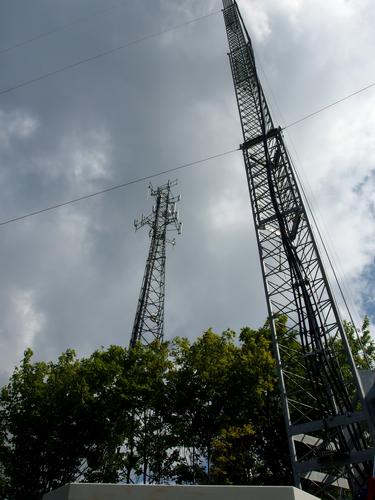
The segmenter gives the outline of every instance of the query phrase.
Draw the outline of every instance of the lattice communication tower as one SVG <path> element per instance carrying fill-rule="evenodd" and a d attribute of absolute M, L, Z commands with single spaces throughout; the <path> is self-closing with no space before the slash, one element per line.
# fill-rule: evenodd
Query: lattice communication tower
<path fill-rule="evenodd" d="M 319 496 L 323 491 L 332 498 L 337 497 L 337 487 L 341 494 L 355 497 L 362 492 L 372 471 L 374 431 L 369 409 L 333 295 L 331 291 L 292 165 L 283 138 L 282 130 L 274 125 L 257 72 L 252 44 L 235 0 L 223 0 L 223 13 L 230 50 L 229 57 L 243 134 L 242 149 L 258 246 L 279 377 L 283 410 L 285 418 L 295 485 Z M 288 319 L 288 332 L 282 335 L 277 331 L 275 319 L 280 315 L 286 315 Z M 295 336 L 296 343 L 289 342 Z"/>
<path fill-rule="evenodd" d="M 154 189 L 150 183 L 149 189 L 150 193 L 155 199 L 155 203 L 152 209 L 152 213 L 147 216 L 142 215 L 141 220 L 134 220 L 136 230 L 144 226 L 149 226 L 150 246 L 137 307 L 130 343 L 131 348 L 139 341 L 145 346 L 156 340 L 163 340 L 164 323 L 165 281 L 166 243 L 175 244 L 175 239 L 166 238 L 169 231 L 176 231 L 181 235 L 182 227 L 175 204 L 180 201 L 180 196 L 173 196 L 171 188 L 177 185 L 177 179 Z"/>

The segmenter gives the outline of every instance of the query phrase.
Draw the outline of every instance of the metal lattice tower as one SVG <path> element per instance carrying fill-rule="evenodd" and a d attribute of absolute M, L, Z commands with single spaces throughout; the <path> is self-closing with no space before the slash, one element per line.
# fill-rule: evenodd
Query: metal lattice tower
<path fill-rule="evenodd" d="M 329 285 L 280 128 L 274 126 L 257 72 L 251 41 L 235 0 L 223 0 L 223 12 L 230 51 L 229 56 L 243 135 L 242 148 L 257 239 L 275 353 L 278 369 L 283 410 L 285 418 L 294 476 L 296 486 L 321 496 L 323 491 L 332 498 L 342 494 L 356 496 L 366 485 L 367 477 L 371 475 L 374 452 L 372 445 L 374 432 L 363 391 L 333 295 Z M 275 319 L 278 315 L 287 315 L 288 333 L 277 332 Z M 296 340 L 293 345 L 290 341 L 294 336 Z"/>
<path fill-rule="evenodd" d="M 150 246 L 137 307 L 130 343 L 131 348 L 139 341 L 146 346 L 154 340 L 163 340 L 164 320 L 165 282 L 166 247 L 166 243 L 175 244 L 175 240 L 167 239 L 167 233 L 172 230 L 176 230 L 181 235 L 182 225 L 179 221 L 176 203 L 180 201 L 180 196 L 174 197 L 171 192 L 171 187 L 177 185 L 177 179 L 154 189 L 150 183 L 149 187 L 150 193 L 156 200 L 150 215 L 141 217 L 141 221 L 135 220 L 134 223 L 136 230 L 146 225 L 150 227 Z"/>

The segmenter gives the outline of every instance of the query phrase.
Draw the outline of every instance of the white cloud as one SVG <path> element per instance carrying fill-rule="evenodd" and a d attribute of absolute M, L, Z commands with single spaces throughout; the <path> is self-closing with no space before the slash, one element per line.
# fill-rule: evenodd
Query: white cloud
<path fill-rule="evenodd" d="M 22 357 L 24 350 L 28 347 L 32 348 L 37 335 L 43 328 L 45 321 L 45 316 L 38 308 L 36 304 L 37 300 L 37 295 L 35 290 L 27 289 L 15 289 L 10 292 L 8 296 L 3 296 L 2 302 L 6 304 L 7 312 L 5 320 L 2 324 L 0 339 L 0 352 L 8 354 L 1 359 L 2 371 L 7 372 L 11 371 Z"/>
<path fill-rule="evenodd" d="M 89 236 L 89 232 L 91 220 L 90 217 L 81 212 L 77 211 L 77 207 L 71 207 L 59 213 L 59 231 L 58 231 L 60 242 L 59 248 L 56 248 L 57 254 L 71 266 L 80 265 L 87 255 L 91 247 L 91 241 Z"/>
<path fill-rule="evenodd" d="M 335 108 L 325 112 L 308 122 L 303 129 L 297 132 L 300 142 L 294 140 L 301 155 L 297 162 L 297 168 L 302 174 L 304 186 L 312 203 L 314 214 L 317 219 L 336 269 L 342 281 L 347 284 L 346 295 L 354 296 L 352 307 L 357 309 L 362 316 L 364 312 L 362 300 L 362 295 L 366 280 L 365 271 L 372 264 L 375 253 L 375 233 L 373 200 L 375 192 L 375 137 L 373 133 L 375 129 L 375 96 L 369 92 L 339 105 Z"/>
<path fill-rule="evenodd" d="M 76 187 L 83 185 L 88 188 L 94 181 L 110 179 L 112 174 L 111 167 L 112 144 L 111 137 L 105 129 L 96 127 L 84 132 L 79 132 L 75 130 L 66 134 L 61 140 L 56 149 L 47 153 L 42 153 L 39 158 L 34 164 L 34 168 L 40 171 L 50 179 L 65 178 Z"/>
<path fill-rule="evenodd" d="M 28 345 L 32 345 L 35 337 L 42 327 L 43 326 L 44 318 L 43 314 L 36 309 L 35 302 L 35 293 L 31 290 L 16 290 L 12 296 L 12 304 L 15 317 L 18 318 L 20 332 L 23 336 L 23 342 Z"/>
<path fill-rule="evenodd" d="M 239 0 L 239 7 L 248 28 L 256 43 L 271 42 L 274 50 L 278 51 L 283 45 L 287 46 L 293 38 L 299 38 L 301 49 L 311 44 L 321 61 L 327 61 L 327 53 L 331 54 L 334 50 L 338 54 L 344 54 L 348 56 L 357 50 L 359 55 L 358 44 L 366 38 L 367 31 L 370 27 L 363 22 L 363 18 L 368 14 L 370 4 L 369 0 L 314 0 Z M 281 26 L 284 31 L 287 27 L 288 34 L 287 39 L 284 35 L 278 42 L 271 35 L 279 32 Z"/>
<path fill-rule="evenodd" d="M 28 112 L 24 110 L 17 109 L 9 112 L 0 109 L 0 147 L 7 147 L 14 140 L 22 140 L 30 138 L 34 134 L 37 129 L 39 124 L 37 118 Z"/>
<path fill-rule="evenodd" d="M 245 2 L 246 1 L 241 2 L 240 7 L 241 14 L 243 15 L 244 21 L 251 33 L 255 38 L 257 42 L 263 42 L 269 37 L 271 33 L 270 18 L 267 6 L 264 1 L 260 0 L 252 0 Z"/>
<path fill-rule="evenodd" d="M 80 141 L 76 139 L 73 140 L 70 146 L 70 153 L 74 174 L 78 181 L 89 181 L 106 178 L 110 177 L 109 165 L 110 145 L 110 140 L 107 133 L 101 131 L 93 131 L 87 135 L 87 137 Z"/>
<path fill-rule="evenodd" d="M 236 190 L 223 189 L 221 193 L 212 198 L 209 209 L 209 214 L 210 224 L 214 229 L 227 235 L 244 226 L 247 230 L 249 211 L 248 202 L 238 195 Z"/>

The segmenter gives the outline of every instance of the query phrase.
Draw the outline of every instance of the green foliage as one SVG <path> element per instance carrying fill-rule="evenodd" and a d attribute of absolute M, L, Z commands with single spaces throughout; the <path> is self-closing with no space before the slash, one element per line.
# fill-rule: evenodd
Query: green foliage
<path fill-rule="evenodd" d="M 71 479 L 73 471 L 77 467 L 79 458 L 67 448 L 67 453 L 62 454 L 61 440 L 68 443 L 74 433 L 74 400 L 77 396 L 74 373 L 78 365 L 73 352 L 69 351 L 61 356 L 57 365 L 50 363 L 31 363 L 32 351 L 27 349 L 20 367 L 15 370 L 8 385 L 2 389 L 0 413 L 1 426 L 5 431 L 0 453 L 5 476 L 12 478 L 6 488 L 6 493 L 12 498 L 22 498 L 25 491 L 35 491 L 33 498 L 37 498 L 42 492 L 55 486 L 57 477 L 63 482 Z M 40 467 L 40 457 L 43 457 L 43 461 L 49 464 L 48 470 Z M 68 433 L 71 428 L 73 434 Z"/>
<path fill-rule="evenodd" d="M 268 322 L 257 330 L 247 328 L 241 330 L 239 337 L 231 330 L 218 334 L 209 329 L 194 342 L 179 337 L 168 343 L 155 343 L 147 348 L 139 345 L 130 350 L 115 346 L 96 351 L 88 358 L 78 359 L 72 350 L 65 351 L 55 363 L 34 362 L 32 350 L 26 351 L 23 359 L 0 394 L 0 498 L 11 500 L 41 498 L 43 493 L 71 481 L 110 482 L 169 482 L 191 484 L 292 484 L 291 471 L 269 326 Z M 372 364 L 375 359 L 375 348 L 365 319 L 359 342 L 352 327 L 345 325 L 357 365 L 363 366 L 363 348 Z M 294 336 L 288 332 L 285 317 L 275 318 L 279 341 L 295 353 L 300 347 Z"/>
<path fill-rule="evenodd" d="M 361 326 L 361 330 L 357 331 L 351 322 L 344 322 L 344 327 L 354 359 L 355 363 L 358 368 L 366 369 L 375 367 L 375 343 L 371 336 L 370 327 L 369 329 L 370 323 L 368 317 L 366 316 Z"/>

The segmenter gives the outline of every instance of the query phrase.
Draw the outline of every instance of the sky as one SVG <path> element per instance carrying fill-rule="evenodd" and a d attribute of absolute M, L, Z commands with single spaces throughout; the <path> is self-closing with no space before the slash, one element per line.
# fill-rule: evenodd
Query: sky
<path fill-rule="evenodd" d="M 8 219 L 121 183 L 236 148 L 241 143 L 241 132 L 227 54 L 228 49 L 221 12 L 38 81 L 4 93 L 1 91 L 107 50 L 221 10 L 221 0 L 0 0 L 0 222 Z M 4 383 L 29 346 L 37 359 L 54 360 L 66 349 L 74 348 L 79 356 L 86 356 L 102 346 L 129 343 L 149 243 L 147 229 L 134 232 L 133 220 L 150 211 L 153 201 L 147 198 L 148 181 L 7 225 L 0 226 L 0 382 Z M 179 178 L 174 192 L 182 197 L 178 210 L 185 227 L 175 246 L 167 249 L 165 337 L 184 336 L 194 339 L 210 326 L 216 331 L 260 326 L 266 320 L 266 308 L 243 163 L 239 151 L 152 181 L 155 186 Z M 374 81 L 375 3 L 369 0 L 241 0 L 237 1 L 252 37 L 259 73 L 276 125 L 284 126 Z M 340 278 L 356 322 L 366 314 L 375 322 L 374 285 L 375 213 L 375 89 L 371 89 L 285 131 L 285 139 Z"/>

